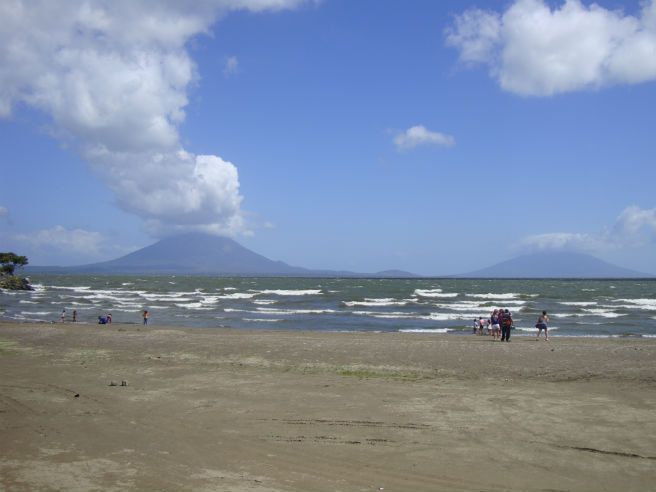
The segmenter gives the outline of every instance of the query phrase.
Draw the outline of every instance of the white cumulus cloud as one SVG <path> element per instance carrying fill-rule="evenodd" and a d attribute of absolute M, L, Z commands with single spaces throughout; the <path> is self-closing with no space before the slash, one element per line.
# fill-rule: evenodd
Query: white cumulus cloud
<path fill-rule="evenodd" d="M 407 149 L 411 149 L 421 145 L 428 145 L 451 146 L 455 144 L 455 137 L 441 133 L 428 130 L 424 125 L 417 125 L 411 127 L 406 130 L 395 135 L 393 141 L 398 150 Z"/>
<path fill-rule="evenodd" d="M 643 1 L 638 15 L 630 15 L 618 10 L 608 10 L 594 3 L 587 5 L 579 0 L 567 0 L 553 9 L 545 0 L 516 0 L 502 13 L 471 8 L 455 18 L 455 23 L 446 30 L 446 42 L 459 50 L 461 60 L 466 63 L 488 65 L 491 74 L 505 91 L 528 96 L 548 96 L 559 93 L 622 84 L 633 84 L 656 80 L 656 0 Z"/>
<path fill-rule="evenodd" d="M 656 208 L 650 209 L 643 209 L 637 206 L 629 206 L 623 210 L 612 225 L 597 233 L 574 233 L 564 232 L 544 233 L 532 235 L 523 238 L 518 245 L 518 250 L 531 252 L 540 251 L 576 251 L 593 253 L 628 247 L 637 247 L 649 244 L 656 244 Z"/>
<path fill-rule="evenodd" d="M 208 32 L 217 18 L 232 10 L 242 9 L 256 12 L 297 7 L 305 0 L 211 0 L 200 2 L 161 0 L 138 2 L 127 0 L 98 1 L 70 0 L 58 2 L 47 0 L 14 0 L 0 4 L 0 117 L 9 118 L 17 105 L 24 104 L 42 111 L 51 117 L 54 134 L 78 151 L 116 194 L 121 207 L 144 218 L 152 232 L 165 233 L 172 231 L 202 230 L 219 234 L 233 234 L 245 231 L 237 167 L 216 155 L 195 155 L 182 147 L 178 127 L 184 120 L 188 86 L 198 79 L 194 63 L 186 49 L 186 43 L 194 36 Z"/>

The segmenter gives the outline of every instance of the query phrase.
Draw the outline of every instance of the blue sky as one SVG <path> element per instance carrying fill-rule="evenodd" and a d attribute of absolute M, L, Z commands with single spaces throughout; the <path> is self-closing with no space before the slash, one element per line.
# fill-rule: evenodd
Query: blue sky
<path fill-rule="evenodd" d="M 475 270 L 522 253 L 539 250 L 581 250 L 626 267 L 656 274 L 655 130 L 656 117 L 656 2 L 443 1 L 229 0 L 185 3 L 163 2 L 20 2 L 0 6 L 0 74 L 0 162 L 4 182 L 0 194 L 0 249 L 28 255 L 32 264 L 76 264 L 114 258 L 170 234 L 194 230 L 229 235 L 261 255 L 305 267 L 373 272 L 394 267 L 433 276 Z"/>

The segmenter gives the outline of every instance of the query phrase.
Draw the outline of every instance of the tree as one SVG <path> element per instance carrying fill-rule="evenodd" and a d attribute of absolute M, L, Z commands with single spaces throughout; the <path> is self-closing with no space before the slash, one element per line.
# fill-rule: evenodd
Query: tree
<path fill-rule="evenodd" d="M 28 264 L 28 258 L 25 256 L 19 256 L 12 252 L 7 252 L 5 253 L 0 253 L 0 263 L 2 272 L 8 275 L 13 275 L 16 267 L 22 267 Z"/>

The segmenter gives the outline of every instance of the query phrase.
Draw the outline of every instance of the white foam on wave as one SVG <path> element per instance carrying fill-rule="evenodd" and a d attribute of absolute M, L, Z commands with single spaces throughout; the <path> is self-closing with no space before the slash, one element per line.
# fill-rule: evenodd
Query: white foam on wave
<path fill-rule="evenodd" d="M 32 312 L 26 311 L 22 311 L 21 314 L 24 315 L 32 315 L 43 316 L 55 314 L 54 312 L 48 311 L 36 311 Z"/>
<path fill-rule="evenodd" d="M 429 295 L 435 293 L 439 293 L 443 292 L 443 289 L 439 288 L 436 288 L 432 289 L 417 289 L 413 292 L 417 295 Z"/>
<path fill-rule="evenodd" d="M 590 302 L 586 302 L 572 301 L 570 302 L 560 302 L 558 303 L 562 305 L 575 306 L 590 306 L 598 304 L 594 301 Z"/>
<path fill-rule="evenodd" d="M 238 290 L 236 289 L 238 288 L 233 287 L 224 287 L 223 290 L 228 291 Z"/>
<path fill-rule="evenodd" d="M 259 307 L 256 308 L 257 312 L 264 314 L 284 315 L 303 314 L 326 314 L 335 313 L 338 311 L 331 309 L 283 309 L 269 308 Z"/>
<path fill-rule="evenodd" d="M 424 319 L 437 320 L 437 321 L 458 320 L 470 320 L 477 319 L 480 317 L 478 313 L 432 313 Z"/>
<path fill-rule="evenodd" d="M 618 318 L 616 317 L 626 316 L 626 314 L 617 313 L 613 311 L 605 310 L 607 309 L 598 308 L 588 309 L 584 308 L 583 311 L 584 311 L 591 314 L 596 316 L 600 316 L 608 318 Z"/>
<path fill-rule="evenodd" d="M 231 294 L 226 294 L 218 296 L 216 296 L 220 299 L 249 299 L 254 297 L 258 294 L 254 293 L 233 293 Z"/>
<path fill-rule="evenodd" d="M 241 320 L 248 322 L 278 322 L 283 321 L 282 319 L 272 318 L 244 318 Z"/>
<path fill-rule="evenodd" d="M 192 303 L 194 302 L 190 303 L 184 303 L 186 304 L 176 303 L 175 305 L 182 308 L 193 310 L 212 310 L 216 308 L 212 307 L 205 306 L 202 302 L 198 302 Z"/>
<path fill-rule="evenodd" d="M 54 285 L 49 287 L 56 289 L 68 290 L 79 291 L 87 291 L 91 289 L 91 286 L 54 286 Z"/>
<path fill-rule="evenodd" d="M 399 332 L 408 333 L 447 333 L 449 329 L 445 328 L 423 329 L 417 329 L 411 328 L 413 329 L 400 329 Z"/>
<path fill-rule="evenodd" d="M 20 300 L 19 303 L 24 304 L 38 304 L 38 302 L 34 301 L 24 300 Z"/>
<path fill-rule="evenodd" d="M 354 311 L 350 313 L 363 316 L 368 316 L 377 318 L 390 319 L 421 319 L 423 317 L 403 312 L 388 312 L 366 311 Z"/>
<path fill-rule="evenodd" d="M 322 294 L 321 289 L 292 290 L 276 289 L 267 289 L 265 290 L 255 291 L 260 294 L 270 294 L 284 296 L 290 296 L 313 295 L 318 295 Z"/>
<path fill-rule="evenodd" d="M 463 301 L 456 303 L 440 303 L 433 305 L 438 308 L 457 311 L 462 311 L 483 310 L 487 312 L 491 309 L 479 302 L 473 301 Z"/>
<path fill-rule="evenodd" d="M 638 298 L 632 299 L 616 299 L 611 302 L 622 302 L 627 304 L 629 306 L 620 306 L 623 307 L 627 307 L 631 309 L 656 310 L 656 299 Z"/>
<path fill-rule="evenodd" d="M 398 300 L 394 298 L 366 298 L 362 301 L 342 301 L 342 304 L 348 307 L 361 306 L 399 306 L 408 304 L 408 302 L 413 302 L 410 300 Z"/>
<path fill-rule="evenodd" d="M 422 297 L 435 298 L 449 298 L 458 297 L 459 293 L 446 292 L 442 292 L 442 289 L 437 289 L 427 290 L 417 289 L 414 291 L 414 295 Z"/>
<path fill-rule="evenodd" d="M 491 293 L 487 293 L 485 294 L 465 294 L 469 297 L 472 297 L 485 299 L 500 300 L 513 299 L 517 298 L 520 294 L 514 293 L 503 293 L 499 294 Z"/>

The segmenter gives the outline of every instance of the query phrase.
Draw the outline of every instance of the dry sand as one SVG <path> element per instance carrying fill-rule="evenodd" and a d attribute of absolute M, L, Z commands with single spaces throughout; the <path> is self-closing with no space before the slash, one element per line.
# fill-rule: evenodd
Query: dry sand
<path fill-rule="evenodd" d="M 554 338 L 548 342 L 516 336 L 510 343 L 493 342 L 487 337 L 438 335 L 249 331 L 216 329 L 146 328 L 133 325 L 0 324 L 0 491 L 92 491 L 158 490 L 173 491 L 282 491 L 591 490 L 655 490 L 656 482 L 656 340 Z"/>

